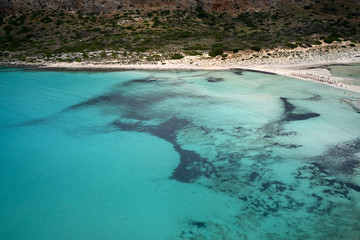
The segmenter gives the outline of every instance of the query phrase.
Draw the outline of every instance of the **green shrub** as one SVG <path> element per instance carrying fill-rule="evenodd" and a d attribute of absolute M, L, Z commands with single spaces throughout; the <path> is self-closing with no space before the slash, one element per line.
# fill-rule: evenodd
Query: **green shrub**
<path fill-rule="evenodd" d="M 23 26 L 19 32 L 18 33 L 18 34 L 30 32 L 32 30 Z"/>
<path fill-rule="evenodd" d="M 217 47 L 213 48 L 209 53 L 209 56 L 214 57 L 218 56 L 219 55 L 223 55 L 224 51 L 222 47 Z"/>
<path fill-rule="evenodd" d="M 261 49 L 261 47 L 257 46 L 251 46 L 250 49 L 254 51 L 260 51 Z"/>
<path fill-rule="evenodd" d="M 335 41 L 340 41 L 338 42 L 342 41 L 338 38 L 341 36 L 335 33 L 334 33 L 332 34 L 331 35 L 324 38 L 324 42 L 327 43 L 331 43 Z"/>
<path fill-rule="evenodd" d="M 160 61 L 160 56 L 158 55 L 154 55 L 152 56 L 146 57 L 145 60 L 148 61 Z"/>
<path fill-rule="evenodd" d="M 6 35 L 9 35 L 11 32 L 13 28 L 12 26 L 6 26 L 5 25 L 4 30 L 6 33 Z"/>
<path fill-rule="evenodd" d="M 51 23 L 52 21 L 52 19 L 48 16 L 46 16 L 40 20 L 41 22 L 46 23 Z"/>
<path fill-rule="evenodd" d="M 180 54 L 176 53 L 177 54 L 173 54 L 170 58 L 170 59 L 175 60 L 182 59 L 184 56 Z"/>
<path fill-rule="evenodd" d="M 195 45 L 189 47 L 183 48 L 186 50 L 208 50 L 208 48 L 204 45 L 199 44 L 195 44 Z"/>
<path fill-rule="evenodd" d="M 195 51 L 188 51 L 186 52 L 185 53 L 185 54 L 191 56 L 196 56 L 201 55 L 203 54 Z"/>
<path fill-rule="evenodd" d="M 335 41 L 333 40 L 335 39 L 328 37 L 324 39 L 324 42 L 329 44 Z"/>
<path fill-rule="evenodd" d="M 203 19 L 208 18 L 209 16 L 209 15 L 202 7 L 198 6 L 197 7 L 196 9 L 195 9 L 197 13 L 198 18 Z"/>
<path fill-rule="evenodd" d="M 63 23 L 59 18 L 56 22 L 56 24 L 58 27 L 62 25 Z"/>
<path fill-rule="evenodd" d="M 156 15 L 154 18 L 154 23 L 152 27 L 155 28 L 159 26 L 160 24 L 161 26 L 161 23 L 158 17 Z"/>
<path fill-rule="evenodd" d="M 188 31 L 183 31 L 185 32 L 180 32 L 178 35 L 178 37 L 183 38 L 187 38 L 191 37 L 192 33 Z"/>
<path fill-rule="evenodd" d="M 137 52 L 146 52 L 147 49 L 148 51 L 148 47 L 139 47 L 134 50 Z"/>
<path fill-rule="evenodd" d="M 298 45 L 293 43 L 285 43 L 285 46 L 290 48 L 293 49 L 297 47 L 298 47 Z"/>
<path fill-rule="evenodd" d="M 105 58 L 107 55 L 105 51 L 103 52 L 101 52 L 100 55 L 101 58 Z"/>
<path fill-rule="evenodd" d="M 160 13 L 161 16 L 166 16 L 170 14 L 170 10 L 162 10 Z"/>
<path fill-rule="evenodd" d="M 212 45 L 212 48 L 210 52 L 209 51 L 209 56 L 214 57 L 219 55 L 223 55 L 224 51 L 227 50 L 225 46 L 221 43 L 216 43 Z"/>

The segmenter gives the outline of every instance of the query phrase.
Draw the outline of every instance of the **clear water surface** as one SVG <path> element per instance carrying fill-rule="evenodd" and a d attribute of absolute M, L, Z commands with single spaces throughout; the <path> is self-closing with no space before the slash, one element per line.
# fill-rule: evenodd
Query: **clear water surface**
<path fill-rule="evenodd" d="M 30 240 L 53 239 L 319 239 L 360 239 L 360 112 L 356 107 L 359 96 L 320 84 L 253 72 L 100 72 L 52 72 L 2 68 L 0 76 L 0 239 L 25 239 Z"/>

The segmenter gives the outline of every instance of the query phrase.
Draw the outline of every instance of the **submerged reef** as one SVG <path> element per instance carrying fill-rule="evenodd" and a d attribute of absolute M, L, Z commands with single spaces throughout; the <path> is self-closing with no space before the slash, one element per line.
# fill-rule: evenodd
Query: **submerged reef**
<path fill-rule="evenodd" d="M 188 183 L 193 182 L 199 177 L 203 175 L 206 177 L 209 177 L 216 174 L 216 170 L 213 165 L 204 158 L 194 151 L 186 150 L 182 149 L 181 145 L 176 142 L 177 131 L 185 127 L 191 123 L 185 119 L 180 119 L 173 117 L 167 121 L 157 126 L 145 126 L 138 123 L 132 124 L 125 124 L 118 121 L 113 122 L 111 125 L 123 131 L 131 131 L 146 132 L 163 139 L 173 144 L 174 150 L 179 153 L 180 157 L 180 163 L 177 167 L 172 174 L 170 178 L 182 182 Z"/>
<path fill-rule="evenodd" d="M 321 115 L 317 113 L 304 113 L 298 114 L 294 113 L 295 109 L 295 106 L 289 102 L 287 98 L 281 97 L 281 100 L 284 104 L 285 109 L 284 116 L 282 120 L 285 121 L 293 121 L 306 120 L 312 118 L 318 117 Z"/>
<path fill-rule="evenodd" d="M 114 116 L 115 120 L 102 127 L 107 131 L 129 131 L 147 133 L 167 141 L 179 155 L 179 164 L 169 174 L 169 179 L 189 184 L 199 184 L 212 191 L 231 197 L 236 203 L 239 210 L 232 223 L 219 223 L 213 220 L 189 220 L 183 230 L 179 235 L 179 239 L 206 238 L 210 236 L 214 238 L 245 239 L 249 230 L 256 232 L 259 239 L 313 239 L 329 238 L 338 239 L 342 237 L 353 239 L 360 225 L 352 220 L 360 218 L 360 209 L 358 205 L 360 187 L 352 177 L 359 175 L 360 157 L 360 138 L 330 146 L 321 155 L 308 157 L 298 157 L 297 153 L 304 146 L 291 142 L 280 142 L 281 137 L 295 138 L 299 133 L 287 127 L 294 121 L 311 121 L 315 118 L 320 118 L 321 114 L 309 111 L 299 111 L 299 107 L 293 103 L 294 98 L 278 97 L 280 115 L 257 128 L 251 128 L 246 125 L 223 126 L 219 125 L 212 127 L 200 123 L 191 116 L 165 106 L 179 104 L 192 104 L 205 101 L 210 106 L 223 103 L 224 99 L 212 97 L 201 92 L 182 91 L 177 86 L 192 86 L 184 81 L 166 81 L 150 82 L 148 78 L 126 81 L 114 87 L 108 92 L 68 107 L 58 114 L 65 114 L 89 108 L 95 108 L 101 112 Z M 260 224 L 265 224 L 270 221 L 280 228 L 293 230 L 278 233 L 275 228 L 260 228 Z M 203 80 L 219 84 L 226 83 L 225 79 L 203 75 Z M 311 94 L 314 96 L 295 99 L 299 101 L 321 101 L 322 97 L 317 94 Z M 233 74 L 241 77 L 242 71 L 237 71 Z M 293 154 L 282 155 L 283 150 Z M 311 216 L 312 221 L 303 221 Z M 42 124 L 41 120 L 33 123 Z M 344 219 L 344 213 L 349 215 Z M 355 209 L 351 213 L 348 209 Z"/>

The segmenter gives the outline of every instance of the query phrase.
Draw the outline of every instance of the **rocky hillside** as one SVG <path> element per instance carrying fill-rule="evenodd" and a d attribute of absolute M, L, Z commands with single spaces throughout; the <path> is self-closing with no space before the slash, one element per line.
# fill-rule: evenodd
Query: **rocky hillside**
<path fill-rule="evenodd" d="M 99 59 L 117 59 L 121 56 L 135 61 L 160 61 L 168 59 L 179 59 L 186 55 L 193 56 L 208 54 L 213 57 L 220 55 L 225 59 L 228 54 L 248 50 L 257 52 L 278 48 L 295 49 L 299 47 L 304 49 L 335 42 L 344 42 L 350 47 L 355 47 L 360 38 L 360 0 L 236 0 L 88 0 L 0 0 L 2 12 L 7 14 L 0 14 L 0 61 L 18 59 L 26 62 L 33 57 L 61 61 L 77 61 Z"/>
<path fill-rule="evenodd" d="M 162 9 L 194 9 L 199 6 L 209 13 L 213 11 L 233 13 L 237 12 L 266 10 L 280 2 L 280 0 L 0 0 L 0 13 L 22 13 L 35 10 L 59 10 L 80 11 L 86 13 L 109 13 L 124 10 L 136 10 L 138 9 L 148 11 L 161 8 Z M 308 4 L 316 0 L 283 0 L 295 4 Z"/>

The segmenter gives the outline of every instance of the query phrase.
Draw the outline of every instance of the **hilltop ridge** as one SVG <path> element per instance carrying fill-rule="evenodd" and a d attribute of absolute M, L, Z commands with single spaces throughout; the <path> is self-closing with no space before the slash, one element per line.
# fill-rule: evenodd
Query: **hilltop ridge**
<path fill-rule="evenodd" d="M 283 0 L 116 0 L 37 0 L 0 0 L 0 11 L 3 13 L 22 13 L 37 10 L 48 10 L 79 11 L 86 13 L 108 13 L 126 10 L 138 10 L 151 11 L 157 9 L 194 9 L 197 7 L 201 7 L 207 12 L 225 12 L 233 14 L 235 13 L 247 11 L 258 11 L 267 10 L 271 7 L 277 6 L 276 4 L 284 2 Z M 289 0 L 285 1 L 293 4 L 300 5 L 315 3 L 317 1 L 307 0 Z"/>
<path fill-rule="evenodd" d="M 278 48 L 291 49 L 301 48 L 305 49 L 335 42 L 346 42 L 348 48 L 359 46 L 360 32 L 360 0 L 347 1 L 343 0 L 299 0 L 295 1 L 287 0 L 223 0 L 143 0 L 101 0 L 76 0 L 72 1 L 58 0 L 0 0 L 0 37 L 0 62 L 19 61 L 25 62 L 40 59 L 62 62 L 74 62 L 125 59 L 130 63 L 142 62 L 157 63 L 167 60 L 181 59 L 187 56 L 204 56 L 211 57 L 220 56 L 225 59 L 233 53 L 248 51 L 256 52 Z"/>

